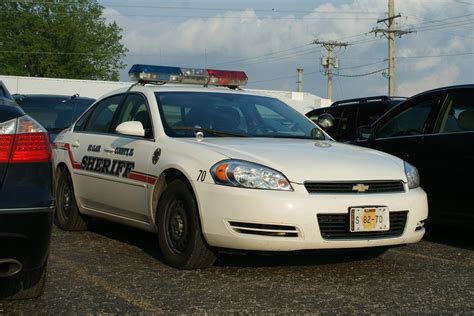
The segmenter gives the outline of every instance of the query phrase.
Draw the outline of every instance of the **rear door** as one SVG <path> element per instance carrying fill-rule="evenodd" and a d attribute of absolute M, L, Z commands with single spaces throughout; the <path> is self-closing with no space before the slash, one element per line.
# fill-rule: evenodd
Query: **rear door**
<path fill-rule="evenodd" d="M 474 218 L 472 195 L 474 191 L 470 184 L 474 176 L 474 90 L 472 87 L 449 90 L 441 111 L 431 132 L 426 135 L 424 140 L 423 149 L 418 158 L 419 165 L 423 167 L 423 188 L 428 192 L 430 200 L 430 220 L 441 222 L 458 222 L 462 224 L 472 223 Z"/>

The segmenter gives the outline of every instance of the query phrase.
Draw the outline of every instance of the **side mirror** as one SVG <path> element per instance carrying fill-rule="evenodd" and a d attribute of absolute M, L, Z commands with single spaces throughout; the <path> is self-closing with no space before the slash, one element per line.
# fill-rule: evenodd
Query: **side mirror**
<path fill-rule="evenodd" d="M 362 125 L 364 126 L 360 126 L 357 130 L 357 138 L 360 140 L 369 140 L 373 139 L 373 130 L 371 126 L 369 125 Z"/>
<path fill-rule="evenodd" d="M 333 116 L 331 114 L 327 113 L 324 113 L 320 115 L 316 121 L 316 124 L 322 128 L 323 130 L 327 131 L 335 125 L 335 120 Z"/>
<path fill-rule="evenodd" d="M 115 130 L 118 134 L 126 135 L 131 136 L 138 136 L 142 137 L 145 136 L 145 131 L 141 122 L 137 121 L 127 121 L 118 125 Z"/>

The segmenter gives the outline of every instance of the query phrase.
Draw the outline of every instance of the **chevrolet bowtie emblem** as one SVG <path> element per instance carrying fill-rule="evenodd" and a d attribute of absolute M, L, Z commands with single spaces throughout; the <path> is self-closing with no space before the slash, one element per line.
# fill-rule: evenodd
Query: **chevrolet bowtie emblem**
<path fill-rule="evenodd" d="M 367 191 L 369 188 L 370 187 L 363 184 L 357 184 L 352 187 L 352 191 L 363 192 Z"/>

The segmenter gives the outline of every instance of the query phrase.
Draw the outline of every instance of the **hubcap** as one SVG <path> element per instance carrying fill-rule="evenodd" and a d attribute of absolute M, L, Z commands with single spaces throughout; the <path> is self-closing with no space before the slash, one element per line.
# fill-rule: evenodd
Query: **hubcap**
<path fill-rule="evenodd" d="M 62 192 L 61 205 L 61 209 L 60 207 L 63 216 L 66 220 L 69 217 L 71 209 L 71 191 L 69 185 L 66 183 L 63 187 Z"/>
<path fill-rule="evenodd" d="M 169 207 L 169 213 L 167 221 L 167 235 L 169 243 L 174 252 L 180 253 L 186 250 L 189 240 L 188 241 L 189 229 L 188 220 L 185 208 L 184 202 L 180 200 L 174 200 Z"/>

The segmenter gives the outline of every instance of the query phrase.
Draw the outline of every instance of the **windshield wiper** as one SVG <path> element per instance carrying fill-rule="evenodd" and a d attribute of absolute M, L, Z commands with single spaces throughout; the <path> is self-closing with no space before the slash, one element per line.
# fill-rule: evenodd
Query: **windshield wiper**
<path fill-rule="evenodd" d="M 198 127 L 184 126 L 175 126 L 177 127 L 172 127 L 173 130 L 181 131 L 188 131 L 201 132 L 210 134 L 221 137 L 249 137 L 246 135 L 236 133 L 232 133 L 224 131 L 220 131 L 211 129 Z"/>
<path fill-rule="evenodd" d="M 325 140 L 324 138 L 322 139 L 309 136 L 298 136 L 294 135 L 278 134 L 272 134 L 274 135 L 270 135 L 254 136 L 256 137 L 260 137 L 277 138 L 281 138 L 296 139 L 300 139 L 317 140 Z"/>

